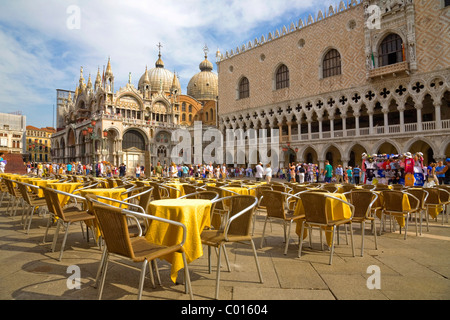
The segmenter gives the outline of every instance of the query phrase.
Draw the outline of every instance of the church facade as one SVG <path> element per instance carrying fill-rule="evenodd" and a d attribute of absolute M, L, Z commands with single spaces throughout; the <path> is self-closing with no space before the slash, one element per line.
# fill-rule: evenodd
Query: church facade
<path fill-rule="evenodd" d="M 217 125 L 217 111 L 218 77 L 213 71 L 213 64 L 207 60 L 207 48 L 205 48 L 205 59 L 200 64 L 200 72 L 192 77 L 188 85 L 187 93 L 183 95 L 177 75 L 166 69 L 160 53 L 153 69 L 146 68 L 139 80 L 137 87 L 131 82 L 131 75 L 126 86 L 114 91 L 114 76 L 110 59 L 103 75 L 99 71 L 93 84 L 90 75 L 86 84 L 82 67 L 80 71 L 80 78 L 73 95 L 70 91 L 58 106 L 57 113 L 57 132 L 52 135 L 52 160 L 57 163 L 80 162 L 84 164 L 105 161 L 117 166 L 124 162 L 130 172 L 138 165 L 148 168 L 158 162 L 169 165 L 173 159 L 172 151 L 176 143 L 171 140 L 173 130 L 192 128 L 194 121 L 201 121 L 205 127 Z"/>
<path fill-rule="evenodd" d="M 241 129 L 278 129 L 280 138 L 280 168 L 291 162 L 318 163 L 322 169 L 327 159 L 334 165 L 353 166 L 361 163 L 362 154 L 398 154 L 423 152 L 425 163 L 442 160 L 450 154 L 450 3 L 442 0 L 417 1 L 411 0 L 353 0 L 340 2 L 338 7 L 332 6 L 282 28 L 228 51 L 216 54 L 220 87 L 219 127 L 221 131 Z"/>

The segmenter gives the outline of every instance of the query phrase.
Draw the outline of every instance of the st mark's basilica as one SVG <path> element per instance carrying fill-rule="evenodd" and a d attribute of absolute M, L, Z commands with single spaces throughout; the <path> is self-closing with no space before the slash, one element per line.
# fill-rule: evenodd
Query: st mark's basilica
<path fill-rule="evenodd" d="M 213 71 L 213 64 L 207 59 L 208 47 L 204 48 L 205 57 L 199 66 L 200 71 L 189 80 L 187 94 L 183 94 L 177 75 L 165 68 L 161 52 L 161 45 L 159 45 L 159 53 L 153 69 L 146 68 L 139 80 L 137 87 L 132 83 L 130 74 L 127 85 L 115 91 L 113 67 L 110 58 L 102 75 L 98 69 L 94 84 L 89 76 L 86 84 L 83 70 L 81 66 L 79 82 L 74 91 L 68 91 L 65 97 L 59 100 L 57 111 L 57 133 L 52 136 L 53 154 L 52 160 L 57 163 L 79 162 L 84 163 L 95 163 L 99 161 L 106 161 L 116 165 L 125 163 L 130 170 L 139 164 L 147 167 L 158 162 L 169 165 L 172 160 L 171 153 L 175 143 L 171 141 L 171 134 L 174 130 L 192 128 L 195 121 L 201 121 L 203 127 L 216 126 L 217 112 L 218 76 Z"/>

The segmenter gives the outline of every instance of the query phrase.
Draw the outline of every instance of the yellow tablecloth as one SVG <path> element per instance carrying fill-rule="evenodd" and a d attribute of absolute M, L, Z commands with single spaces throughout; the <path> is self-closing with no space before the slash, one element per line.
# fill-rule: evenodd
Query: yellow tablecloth
<path fill-rule="evenodd" d="M 37 185 L 35 186 L 42 187 L 48 187 L 46 186 L 50 183 L 54 183 L 58 181 L 57 179 L 51 180 L 38 179 L 36 180 L 32 180 L 30 184 Z M 32 188 L 32 191 L 38 195 L 40 197 L 44 197 L 43 190 L 41 189 Z"/>
<path fill-rule="evenodd" d="M 114 189 L 106 188 L 94 188 L 90 189 L 84 189 L 79 191 L 80 195 L 84 197 L 88 194 L 92 194 L 122 201 L 122 200 L 126 198 L 126 195 L 122 195 L 122 193 L 126 192 L 126 188 L 118 188 Z M 103 199 L 98 199 L 98 201 L 111 205 L 118 206 L 120 206 L 120 203 Z"/>
<path fill-rule="evenodd" d="M 64 183 L 49 183 L 46 185 L 50 188 L 68 193 L 73 193 L 76 189 L 82 185 L 81 183 L 71 183 L 68 182 Z M 70 197 L 65 195 L 58 194 L 58 197 L 60 201 L 61 206 L 63 207 L 67 204 L 70 199 Z"/>
<path fill-rule="evenodd" d="M 328 219 L 330 220 L 349 219 L 352 214 L 351 208 L 347 205 L 337 200 L 329 198 L 326 198 L 326 211 L 328 215 Z M 305 211 L 301 200 L 299 200 L 295 208 L 294 215 L 304 215 Z M 297 221 L 296 232 L 300 238 L 301 232 L 301 227 L 304 219 L 300 219 Z M 325 232 L 328 246 L 331 246 L 332 242 L 332 232 Z M 338 198 L 342 200 L 347 201 L 347 199 L 344 194 L 338 193 L 333 193 L 332 196 Z M 303 236 L 304 240 L 307 236 L 307 229 L 305 227 Z M 332 228 L 327 228 L 327 230 L 332 230 Z"/>
<path fill-rule="evenodd" d="M 176 189 L 180 191 L 178 192 L 170 188 L 166 188 L 168 189 L 170 198 L 174 199 L 182 196 L 185 195 L 185 194 L 183 186 L 184 185 L 188 183 L 180 183 L 174 182 L 172 183 L 166 183 L 167 187 L 168 186 Z"/>
<path fill-rule="evenodd" d="M 149 205 L 149 214 L 159 217 L 183 223 L 187 228 L 186 241 L 184 247 L 185 249 L 187 262 L 190 263 L 203 255 L 203 250 L 200 235 L 204 228 L 210 226 L 210 213 L 212 204 L 210 200 L 184 199 L 167 199 L 152 201 Z M 182 238 L 182 229 L 179 227 L 155 221 L 152 221 L 147 231 L 145 236 L 149 241 L 163 245 L 171 245 L 181 242 Z M 176 282 L 178 271 L 183 268 L 183 261 L 181 253 L 175 253 L 164 257 L 165 260 L 172 264 L 171 273 L 172 282 Z"/>
<path fill-rule="evenodd" d="M 235 192 L 241 195 L 247 195 L 256 196 L 256 192 L 255 189 L 251 189 L 243 187 L 223 187 L 223 189 Z M 232 195 L 232 193 L 228 194 L 230 195 L 225 195 L 227 196 Z"/>

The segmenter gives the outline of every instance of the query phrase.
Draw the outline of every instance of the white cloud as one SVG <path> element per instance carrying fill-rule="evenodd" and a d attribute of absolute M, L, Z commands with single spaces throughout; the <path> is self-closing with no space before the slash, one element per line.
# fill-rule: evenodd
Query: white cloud
<path fill-rule="evenodd" d="M 166 68 L 179 74 L 183 93 L 190 78 L 199 71 L 198 66 L 203 59 L 202 47 L 206 44 L 210 47 L 209 60 L 214 61 L 217 47 L 223 52 L 232 49 L 284 25 L 289 26 L 291 22 L 297 23 L 299 17 L 306 18 L 306 10 L 316 11 L 327 7 L 332 1 L 294 0 L 289 1 L 251 0 L 173 0 L 155 1 L 129 0 L 125 1 L 113 0 L 84 1 L 80 0 L 14 0 L 2 4 L 0 15 L 0 40 L 2 47 L 0 54 L 0 103 L 3 113 L 22 109 L 27 115 L 27 123 L 37 126 L 53 125 L 48 114 L 35 117 L 37 107 L 51 109 L 55 101 L 57 88 L 73 90 L 78 82 L 80 66 L 83 66 L 86 81 L 89 73 L 95 79 L 98 66 L 102 69 L 110 55 L 117 89 L 128 81 L 128 73 L 132 72 L 132 80 L 136 85 L 146 66 L 152 69 L 157 58 L 158 49 L 156 45 L 161 42 L 163 46 L 162 53 Z M 67 10 L 70 5 L 78 6 L 80 10 L 80 29 L 68 29 L 67 21 L 71 15 Z"/>

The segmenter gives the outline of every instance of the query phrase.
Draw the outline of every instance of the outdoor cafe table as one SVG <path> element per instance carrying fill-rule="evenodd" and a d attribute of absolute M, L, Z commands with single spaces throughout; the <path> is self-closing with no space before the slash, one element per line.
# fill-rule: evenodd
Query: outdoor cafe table
<path fill-rule="evenodd" d="M 60 191 L 62 191 L 68 193 L 73 193 L 76 189 L 82 185 L 81 183 L 77 182 L 64 182 L 60 183 L 49 183 L 48 182 L 47 187 Z M 70 197 L 65 195 L 59 194 L 58 193 L 58 197 L 60 201 L 61 206 L 63 207 L 67 204 L 70 199 Z"/>
<path fill-rule="evenodd" d="M 190 263 L 203 255 L 203 251 L 201 239 L 201 233 L 205 227 L 210 227 L 210 214 L 212 203 L 210 200 L 195 199 L 166 199 L 162 200 L 157 200 L 150 202 L 148 209 L 148 213 L 158 217 L 183 223 L 186 227 L 186 241 L 184 245 L 187 263 Z M 146 239 L 157 244 L 169 246 L 182 241 L 182 230 L 180 227 L 156 221 L 152 221 L 145 235 Z M 178 273 L 183 267 L 183 261 L 181 253 L 172 253 L 162 258 L 171 264 L 171 279 L 175 284 Z"/>
<path fill-rule="evenodd" d="M 48 187 L 46 186 L 50 183 L 55 183 L 59 180 L 55 179 L 34 179 L 36 180 L 31 180 L 30 183 L 39 187 L 39 189 L 34 188 L 31 190 L 39 196 L 37 197 L 44 197 L 44 194 L 42 189 L 40 188 L 43 187 Z"/>
<path fill-rule="evenodd" d="M 169 192 L 169 197 L 173 199 L 183 196 L 185 194 L 184 190 L 183 185 L 187 185 L 189 183 L 172 182 L 167 183 L 163 184 L 176 189 L 179 191 L 175 191 L 174 189 L 168 188 L 167 188 Z"/>
<path fill-rule="evenodd" d="M 247 195 L 256 196 L 256 192 L 255 189 L 251 189 L 244 187 L 221 187 L 224 189 L 230 191 L 235 192 L 241 195 Z M 232 193 L 228 194 L 225 196 L 233 195 L 231 194 Z"/>
<path fill-rule="evenodd" d="M 326 211 L 328 216 L 328 220 L 337 220 L 348 219 L 352 216 L 352 212 L 350 207 L 344 203 L 335 199 L 329 198 L 325 198 L 326 204 Z M 305 215 L 305 210 L 301 200 L 302 199 L 298 200 L 295 208 L 294 215 Z M 304 219 L 298 219 L 296 229 L 296 233 L 300 238 L 301 234 L 301 227 Z M 325 232 L 328 246 L 331 247 L 332 243 L 332 232 Z M 329 194 L 334 197 L 342 200 L 347 201 L 346 195 L 339 193 Z M 303 236 L 304 240 L 307 236 L 307 229 L 305 227 Z M 327 230 L 333 230 L 328 228 L 327 228 Z"/>

